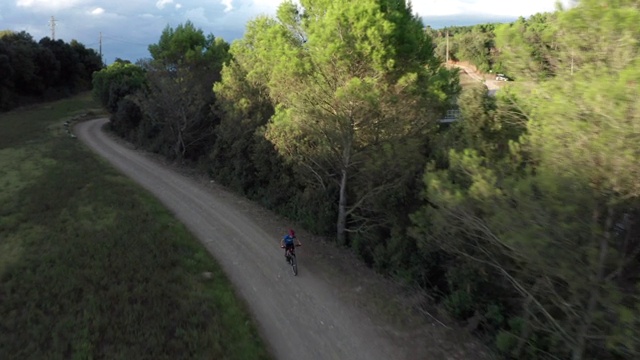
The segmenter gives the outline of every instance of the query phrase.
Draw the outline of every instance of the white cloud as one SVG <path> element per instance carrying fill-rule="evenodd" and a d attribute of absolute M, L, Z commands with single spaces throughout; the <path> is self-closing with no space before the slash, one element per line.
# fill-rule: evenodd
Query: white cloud
<path fill-rule="evenodd" d="M 232 0 L 221 0 L 220 4 L 225 5 L 225 7 L 224 12 L 228 12 L 232 10 L 233 10 Z"/>
<path fill-rule="evenodd" d="M 156 7 L 159 9 L 163 9 L 166 5 L 173 3 L 173 0 L 158 0 L 156 3 Z"/>
<path fill-rule="evenodd" d="M 40 9 L 64 9 L 72 7 L 82 2 L 84 0 L 16 0 L 16 6 L 21 7 L 32 7 Z"/>
<path fill-rule="evenodd" d="M 105 34 L 104 52 L 108 52 L 110 61 L 116 56 L 133 60 L 148 56 L 146 44 L 155 43 L 167 24 L 174 27 L 188 19 L 206 33 L 211 33 L 228 41 L 241 37 L 248 21 L 260 15 L 275 15 L 277 8 L 284 0 L 20 0 L 0 0 L 0 24 L 3 28 L 27 31 L 36 38 L 49 35 L 51 30 L 48 25 L 49 18 L 54 15 L 57 22 L 56 37 L 69 41 L 74 38 L 87 44 L 95 44 L 98 31 Z M 458 17 L 481 15 L 481 19 L 504 18 L 506 13 L 509 17 L 528 16 L 536 12 L 553 10 L 555 0 L 411 0 L 415 12 L 424 17 L 450 16 L 453 25 Z M 87 21 L 87 15 L 91 15 L 91 21 Z M 572 0 L 561 0 L 566 4 Z"/>
<path fill-rule="evenodd" d="M 193 22 L 196 26 L 197 27 L 201 27 L 205 25 L 210 23 L 210 21 L 205 14 L 205 9 L 201 7 L 198 8 L 187 10 L 184 16 L 189 20 Z"/>
<path fill-rule="evenodd" d="M 510 16 L 514 17 L 521 16 L 528 16 L 538 12 L 551 11 L 555 9 L 556 0 L 447 0 L 411 0 L 413 10 L 421 16 L 447 16 L 464 14 L 465 15 L 487 15 L 499 17 Z M 277 8 L 284 0 L 235 0 L 233 8 L 235 12 L 249 12 L 255 15 L 262 13 L 274 14 Z M 233 0 L 219 0 L 225 6 Z M 566 6 L 573 0 L 560 0 Z"/>
<path fill-rule="evenodd" d="M 231 26 L 235 26 L 236 23 L 242 24 L 243 29 L 244 25 L 248 20 L 253 19 L 260 15 L 269 15 L 274 16 L 278 7 L 284 0 L 234 0 L 229 2 L 232 6 L 232 11 L 223 11 L 221 20 Z M 220 4 L 226 5 L 226 0 L 218 0 Z M 298 2 L 297 0 L 293 2 Z"/>
<path fill-rule="evenodd" d="M 445 1 L 441 0 L 424 0 L 422 1 L 413 2 L 413 11 L 417 13 L 421 16 L 444 16 L 458 14 L 462 13 L 463 7 L 460 1 L 454 0 Z"/>
<path fill-rule="evenodd" d="M 413 2 L 413 10 L 421 16 L 446 16 L 463 14 L 468 15 L 475 15 L 480 14 L 498 16 L 529 16 L 539 12 L 554 11 L 556 0 L 539 0 L 535 1 L 527 0 L 513 0 L 509 1 L 501 0 L 417 0 Z M 561 1 L 566 7 L 570 2 L 570 0 L 563 0 Z"/>

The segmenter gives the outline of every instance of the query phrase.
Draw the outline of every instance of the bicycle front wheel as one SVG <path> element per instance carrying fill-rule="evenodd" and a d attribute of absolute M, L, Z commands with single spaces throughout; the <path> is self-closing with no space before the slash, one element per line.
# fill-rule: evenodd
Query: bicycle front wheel
<path fill-rule="evenodd" d="M 297 260 L 295 255 L 291 255 L 290 260 L 291 258 L 291 263 L 292 269 L 294 276 L 297 276 L 298 274 Z"/>

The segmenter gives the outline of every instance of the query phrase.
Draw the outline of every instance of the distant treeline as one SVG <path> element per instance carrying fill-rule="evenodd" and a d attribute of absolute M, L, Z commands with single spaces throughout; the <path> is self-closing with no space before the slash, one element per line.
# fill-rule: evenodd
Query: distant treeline
<path fill-rule="evenodd" d="M 488 341 L 507 359 L 640 359 L 640 142 L 637 135 L 640 128 L 640 12 L 637 1 L 584 0 L 570 10 L 536 16 L 509 24 L 450 29 L 455 40 L 451 56 L 468 60 L 485 69 L 507 69 L 508 75 L 529 80 L 514 83 L 492 98 L 482 86 L 460 89 L 457 72 L 442 66 L 442 34 L 428 33 L 403 0 L 334 0 L 307 2 L 304 9 L 285 1 L 274 17 L 260 17 L 248 23 L 244 37 L 230 45 L 188 23 L 163 30 L 158 43 L 149 47 L 151 58 L 136 64 L 120 60 L 94 75 L 94 94 L 111 113 L 111 128 L 118 134 L 143 147 L 204 170 L 219 182 L 358 253 L 366 263 L 381 272 L 428 290 L 433 302 Z M 456 100 L 462 117 L 452 125 L 442 125 L 437 121 Z"/>
<path fill-rule="evenodd" d="M 5 111 L 26 104 L 65 97 L 83 90 L 90 90 L 92 73 L 99 70 L 104 66 L 100 57 L 93 49 L 88 49 L 76 40 L 66 43 L 62 40 L 53 40 L 47 37 L 36 42 L 31 35 L 25 32 L 15 32 L 7 30 L 0 32 L 0 111 Z"/>
<path fill-rule="evenodd" d="M 480 70 L 486 72 L 490 71 L 506 73 L 515 78 L 543 78 L 552 76 L 556 74 L 561 63 L 562 50 L 558 46 L 560 42 L 557 37 L 561 35 L 557 26 L 557 13 L 540 13 L 527 18 L 521 17 L 514 22 L 502 24 L 482 24 L 470 26 L 455 26 L 438 29 L 427 28 L 427 32 L 434 40 L 437 55 L 443 59 L 447 59 L 447 36 L 449 44 L 448 58 L 453 61 L 467 61 L 474 65 Z"/>

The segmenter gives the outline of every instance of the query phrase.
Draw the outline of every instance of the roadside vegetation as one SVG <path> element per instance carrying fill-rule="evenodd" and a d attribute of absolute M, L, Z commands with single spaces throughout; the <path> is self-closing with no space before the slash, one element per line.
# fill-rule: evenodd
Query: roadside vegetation
<path fill-rule="evenodd" d="M 505 359 L 635 359 L 640 357 L 640 107 L 640 13 L 638 0 L 581 0 L 571 9 L 519 19 L 513 23 L 451 29 L 450 58 L 471 62 L 481 69 L 504 73 L 516 80 L 491 97 L 483 85 L 461 87 L 457 72 L 444 67 L 443 32 L 425 28 L 403 0 L 301 0 L 299 5 L 284 1 L 274 17 L 261 16 L 248 23 L 244 37 L 230 44 L 187 23 L 163 31 L 157 44 L 149 45 L 151 58 L 137 62 L 119 61 L 93 75 L 93 95 L 111 114 L 111 130 L 139 146 L 207 172 L 218 182 L 355 251 L 372 268 L 430 293 L 432 302 L 443 310 L 439 315 L 461 323 L 497 349 Z M 438 122 L 457 101 L 462 117 L 450 126 Z"/>
<path fill-rule="evenodd" d="M 103 112 L 88 93 L 68 99 L 0 114 L 0 233 L 0 359 L 28 358 L 161 359 L 265 359 L 269 356 L 244 305 L 235 295 L 230 283 L 204 248 L 158 201 L 116 171 L 66 133 L 63 122 L 76 121 Z"/>
<path fill-rule="evenodd" d="M 75 40 L 67 44 L 62 40 L 53 40 L 49 37 L 45 37 L 36 42 L 31 35 L 24 31 L 16 32 L 9 30 L 0 29 L 0 112 L 29 104 L 59 99 L 91 89 L 92 72 L 98 71 L 104 66 L 98 53 Z"/>
<path fill-rule="evenodd" d="M 576 43 L 572 43 L 562 36 L 567 35 L 558 25 L 560 12 L 534 14 L 528 18 L 521 17 L 512 23 L 501 23 L 481 24 L 469 26 L 452 26 L 439 29 L 426 28 L 426 32 L 433 38 L 436 53 L 441 60 L 448 59 L 453 62 L 465 62 L 471 64 L 479 71 L 485 73 L 491 72 L 495 74 L 506 73 L 511 80 L 526 81 L 530 80 L 543 81 L 557 75 L 560 68 L 566 68 L 577 67 L 584 59 L 582 51 L 576 51 L 579 47 Z"/>
<path fill-rule="evenodd" d="M 443 67 L 443 31 L 426 30 L 403 1 L 384 0 L 348 1 L 302 1 L 300 7 L 284 1 L 275 17 L 259 17 L 248 23 L 244 37 L 227 47 L 218 46 L 191 23 L 163 31 L 159 43 L 149 46 L 152 58 L 135 65 L 142 70 L 129 80 L 121 74 L 132 70 L 114 65 L 95 77 L 110 76 L 114 80 L 95 83 L 94 92 L 104 105 L 119 104 L 112 116 L 112 128 L 121 135 L 177 161 L 194 164 L 225 185 L 356 251 L 370 267 L 428 291 L 449 320 L 460 321 L 509 359 L 632 359 L 640 357 L 640 181 L 639 101 L 640 95 L 640 14 L 637 1 L 581 0 L 574 8 L 522 18 L 511 24 L 489 24 L 451 30 L 450 58 L 472 62 L 480 69 L 505 73 L 518 80 L 491 97 L 483 85 L 460 87 L 458 74 Z M 174 97 L 171 111 L 159 111 L 159 98 L 193 87 L 192 69 L 213 52 L 210 68 L 214 79 L 213 96 Z M 457 99 L 462 118 L 451 125 L 439 125 L 438 120 Z M 131 92 L 112 91 L 134 84 Z M 212 85 L 209 77 L 200 89 Z"/>

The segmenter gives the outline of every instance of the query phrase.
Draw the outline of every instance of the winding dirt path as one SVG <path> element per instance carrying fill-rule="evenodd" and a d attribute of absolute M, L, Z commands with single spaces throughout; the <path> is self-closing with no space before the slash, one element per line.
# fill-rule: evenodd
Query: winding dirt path
<path fill-rule="evenodd" d="M 459 62 L 457 63 L 451 63 L 447 66 L 455 67 L 459 68 L 462 72 L 466 74 L 471 78 L 487 87 L 489 95 L 495 96 L 500 87 L 504 85 L 502 82 L 495 80 L 494 75 L 481 74 L 472 67 Z"/>
<path fill-rule="evenodd" d="M 161 162 L 102 131 L 107 119 L 98 119 L 77 124 L 74 128 L 76 135 L 94 151 L 153 194 L 202 242 L 218 261 L 234 285 L 238 294 L 247 302 L 262 335 L 277 359 L 367 359 L 469 359 L 478 357 L 477 347 L 466 347 L 465 343 L 444 336 L 445 328 L 430 324 L 406 332 L 373 316 L 368 305 L 371 295 L 360 290 L 367 287 L 368 278 L 376 278 L 358 265 L 352 268 L 370 275 L 355 275 L 361 277 L 354 282 L 341 279 L 340 269 L 322 264 L 321 257 L 334 258 L 336 254 L 325 245 L 301 237 L 304 246 L 298 250 L 300 273 L 297 278 L 292 275 L 279 246 L 279 237 L 287 228 L 286 222 L 265 211 L 255 210 L 255 205 L 216 186 L 179 173 Z"/>

